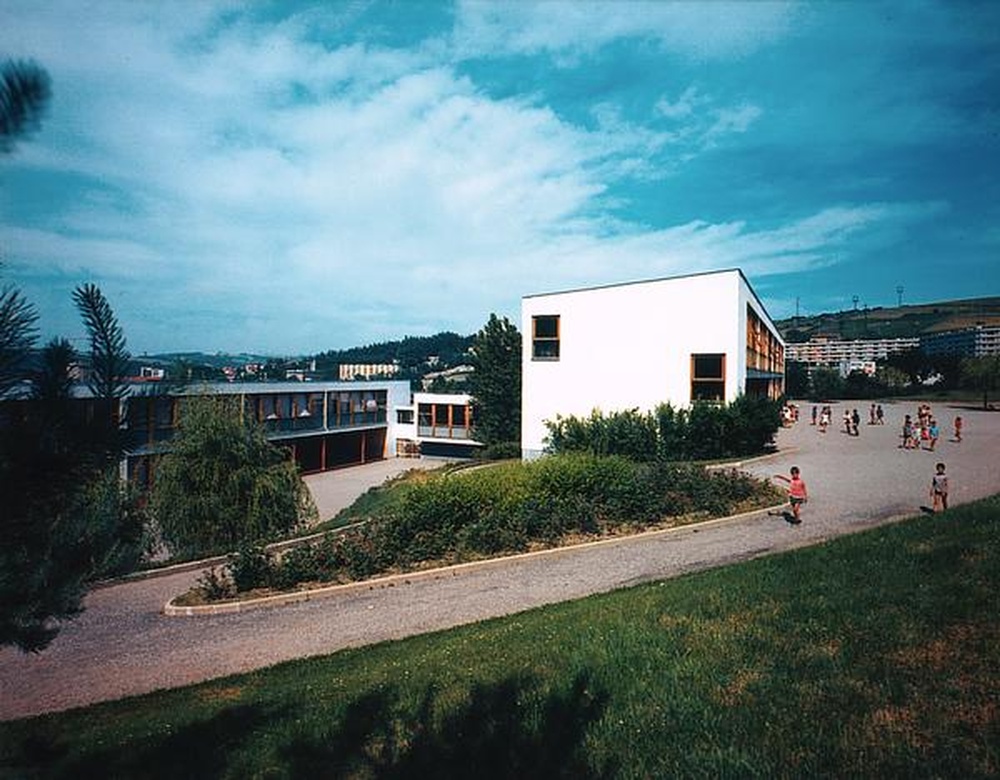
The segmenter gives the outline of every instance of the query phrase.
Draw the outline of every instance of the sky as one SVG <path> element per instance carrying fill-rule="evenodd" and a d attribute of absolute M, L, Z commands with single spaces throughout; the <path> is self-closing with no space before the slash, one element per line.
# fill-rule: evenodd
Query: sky
<path fill-rule="evenodd" d="M 521 295 L 740 267 L 772 317 L 1000 294 L 1000 3 L 848 2 L 424 2 L 413 0 L 318 2 L 0 0 L 0 60 L 32 58 L 51 74 L 53 96 L 40 128 L 0 159 L 0 279 L 19 288 L 39 311 L 40 338 L 83 336 L 71 293 L 80 283 L 96 283 L 111 303 L 134 354 L 189 350 L 297 355 L 449 330 L 472 334 L 495 312 L 518 323 Z"/>

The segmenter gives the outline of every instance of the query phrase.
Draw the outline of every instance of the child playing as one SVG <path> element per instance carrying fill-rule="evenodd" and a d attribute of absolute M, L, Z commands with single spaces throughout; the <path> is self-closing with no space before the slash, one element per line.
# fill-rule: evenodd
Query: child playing
<path fill-rule="evenodd" d="M 945 472 L 945 464 L 941 462 L 936 464 L 936 472 L 932 479 L 930 490 L 930 496 L 933 502 L 933 511 L 936 512 L 947 510 L 948 506 L 948 478 Z"/>
<path fill-rule="evenodd" d="M 790 470 L 790 477 L 780 474 L 775 475 L 775 478 L 788 484 L 788 492 L 789 502 L 794 518 L 793 522 L 797 524 L 801 522 L 800 515 L 800 508 L 802 504 L 807 502 L 808 498 L 807 488 L 805 482 L 801 479 L 799 467 L 793 466 Z"/>

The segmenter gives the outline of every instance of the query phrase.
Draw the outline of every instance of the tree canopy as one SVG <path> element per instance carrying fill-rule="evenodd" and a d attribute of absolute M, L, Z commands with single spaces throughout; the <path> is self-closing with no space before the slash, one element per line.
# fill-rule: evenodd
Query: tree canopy
<path fill-rule="evenodd" d="M 152 511 L 164 540 L 174 557 L 233 551 L 244 545 L 275 539 L 314 517 L 316 510 L 295 465 L 287 451 L 270 443 L 261 427 L 244 414 L 238 399 L 219 396 L 192 396 L 183 400 L 177 431 L 157 470 L 151 498 Z"/>
<path fill-rule="evenodd" d="M 522 345 L 521 336 L 516 326 L 506 318 L 491 314 L 487 322 L 474 338 L 470 361 L 474 369 L 469 381 L 472 398 L 474 435 L 477 440 L 493 446 L 520 442 L 521 408 L 521 365 Z"/>
<path fill-rule="evenodd" d="M 42 67 L 31 61 L 9 60 L 0 64 L 0 153 L 8 153 L 12 150 L 18 138 L 37 128 L 51 96 L 51 85 L 49 75 Z"/>

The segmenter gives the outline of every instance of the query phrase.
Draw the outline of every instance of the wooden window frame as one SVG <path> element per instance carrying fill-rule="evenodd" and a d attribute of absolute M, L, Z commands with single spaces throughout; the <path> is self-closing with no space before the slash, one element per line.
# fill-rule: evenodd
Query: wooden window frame
<path fill-rule="evenodd" d="M 532 360 L 544 362 L 560 361 L 561 323 L 561 315 L 555 314 L 532 315 Z M 538 336 L 538 324 L 539 320 L 553 320 L 555 324 L 555 336 Z M 539 347 L 548 348 L 554 345 L 554 354 L 539 354 Z"/>
<path fill-rule="evenodd" d="M 691 353 L 690 360 L 690 396 L 691 402 L 700 401 L 706 401 L 710 403 L 723 403 L 726 397 L 727 361 L 726 353 Z M 721 358 L 721 377 L 701 377 L 696 374 L 696 367 L 697 359 L 706 357 Z M 710 383 L 719 385 L 720 391 L 717 398 L 707 399 L 698 397 L 694 390 L 697 383 L 703 385 Z"/>

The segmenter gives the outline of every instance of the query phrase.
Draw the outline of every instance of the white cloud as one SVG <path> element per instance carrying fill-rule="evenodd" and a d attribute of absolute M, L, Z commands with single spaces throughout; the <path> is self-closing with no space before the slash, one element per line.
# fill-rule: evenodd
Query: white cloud
<path fill-rule="evenodd" d="M 790 28 L 797 8 L 793 4 L 781 2 L 662 2 L 655 0 L 636 2 L 571 2 L 567 1 L 496 3 L 467 0 L 458 6 L 455 40 L 458 51 L 469 56 L 493 56 L 499 54 L 533 54 L 546 52 L 572 60 L 573 55 L 587 53 L 616 40 L 633 38 L 653 40 L 669 51 L 698 60 L 728 59 L 742 57 L 783 36 Z"/>
<path fill-rule="evenodd" d="M 131 343 L 166 348 L 313 350 L 446 327 L 471 332 L 494 310 L 514 316 L 520 295 L 541 290 L 736 266 L 757 274 L 816 267 L 860 232 L 911 218 L 907 206 L 843 206 L 767 229 L 736 221 L 651 228 L 618 217 L 608 191 L 622 177 L 652 176 L 664 149 L 683 160 L 750 128 L 763 114 L 751 102 L 726 105 L 694 85 L 658 103 L 656 128 L 626 120 L 610 102 L 593 107 L 596 128 L 577 127 L 534 96 L 497 99 L 482 92 L 433 42 L 407 50 L 384 49 L 352 40 L 320 47 L 306 16 L 259 28 L 241 17 L 217 30 L 217 6 L 197 5 L 111 4 L 92 8 L 62 5 L 26 29 L 25 45 L 53 71 L 57 97 L 43 133 L 18 156 L 18 165 L 53 174 L 74 173 L 84 181 L 77 204 L 36 224 L 4 229 L 8 250 L 36 275 L 84 273 L 144 301 L 127 325 Z M 484 52 L 588 49 L 622 37 L 648 37 L 690 57 L 738 57 L 783 33 L 790 13 L 786 5 L 711 4 L 707 15 L 684 3 L 625 4 L 462 4 L 455 45 Z"/>

